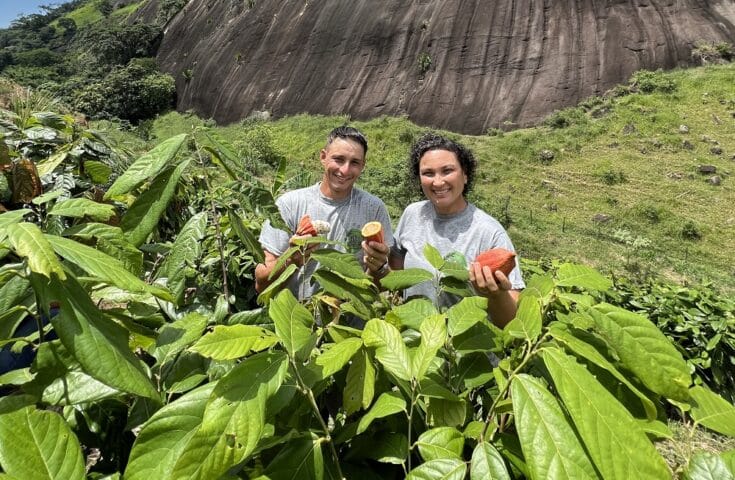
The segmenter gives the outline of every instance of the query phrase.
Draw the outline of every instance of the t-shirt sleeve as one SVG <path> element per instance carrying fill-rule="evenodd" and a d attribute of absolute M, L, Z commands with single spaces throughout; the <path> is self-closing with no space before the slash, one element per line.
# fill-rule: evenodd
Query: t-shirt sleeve
<path fill-rule="evenodd" d="M 259 238 L 259 241 L 263 249 L 277 256 L 282 255 L 289 247 L 290 234 L 283 230 L 273 227 L 268 219 L 263 224 Z M 283 198 L 279 198 L 276 202 L 282 218 L 287 225 L 290 225 L 289 220 L 289 210 L 288 205 L 284 204 Z"/>

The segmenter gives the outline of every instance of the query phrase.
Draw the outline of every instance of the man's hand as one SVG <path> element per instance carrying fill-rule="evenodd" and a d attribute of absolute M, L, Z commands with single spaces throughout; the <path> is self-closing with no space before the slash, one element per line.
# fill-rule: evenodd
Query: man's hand
<path fill-rule="evenodd" d="M 369 273 L 374 276 L 380 273 L 381 271 L 387 264 L 390 249 L 387 244 L 373 241 L 363 241 L 362 246 L 364 253 L 363 261 Z"/>

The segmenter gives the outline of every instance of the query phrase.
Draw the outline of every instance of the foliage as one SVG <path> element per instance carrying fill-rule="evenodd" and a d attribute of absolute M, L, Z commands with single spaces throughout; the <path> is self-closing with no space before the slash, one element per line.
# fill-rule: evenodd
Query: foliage
<path fill-rule="evenodd" d="M 682 354 L 644 314 L 602 301 L 605 295 L 615 295 L 612 282 L 589 267 L 562 262 L 529 277 L 516 318 L 501 331 L 487 319 L 487 300 L 459 287 L 467 279 L 456 258 L 444 259 L 427 249 L 426 254 L 437 271 L 393 271 L 382 282 L 387 291 L 381 293 L 352 256 L 324 248 L 313 253 L 321 290 L 303 303 L 276 286 L 260 293 L 260 308 L 242 301 L 247 292 L 230 290 L 228 264 L 235 251 L 261 259 L 254 236 L 262 219 L 278 220 L 273 200 L 286 181 L 282 163 L 269 187 L 255 179 L 230 146 L 206 128 L 163 141 L 113 178 L 102 198 L 76 198 L 56 203 L 44 216 L 72 219 L 54 231 L 43 220 L 42 199 L 57 195 L 48 184 L 28 194 L 31 198 L 0 215 L 0 243 L 4 251 L 0 274 L 0 340 L 10 350 L 28 348 L 36 354 L 32 365 L 13 368 L 0 377 L 7 394 L 0 401 L 0 466 L 14 478 L 81 478 L 86 464 L 92 476 L 123 474 L 128 478 L 347 478 L 490 478 L 670 478 L 670 473 L 650 437 L 669 434 L 662 422 L 668 408 L 722 434 L 735 435 L 735 407 L 705 388 L 694 386 Z M 441 311 L 424 298 L 402 302 L 399 289 L 428 279 L 449 292 L 467 291 L 462 301 Z M 33 137 L 10 148 L 15 163 L 20 146 L 38 154 L 33 161 L 39 169 L 59 152 Z M 728 458 L 692 456 L 689 470 L 723 468 Z M 191 211 L 167 218 L 182 186 L 202 187 L 186 193 Z M 207 255 L 218 265 L 220 292 L 196 293 L 217 275 L 205 267 Z M 104 223 L 109 200 L 122 210 L 119 227 Z M 42 328 L 25 333 L 18 327 L 25 320 Z M 362 331 L 348 326 L 357 318 L 365 325 Z M 17 126 L 13 138 L 23 138 L 24 130 Z"/>
<path fill-rule="evenodd" d="M 691 53 L 693 59 L 704 65 L 714 63 L 721 63 L 730 62 L 735 56 L 732 44 L 726 42 L 714 43 L 701 41 L 696 43 Z"/>
<path fill-rule="evenodd" d="M 156 23 L 159 25 L 165 25 L 187 4 L 189 0 L 161 0 L 158 5 L 158 10 L 156 16 Z"/>
<path fill-rule="evenodd" d="M 670 93 L 675 91 L 677 87 L 675 83 L 660 70 L 655 72 L 646 70 L 640 70 L 633 74 L 630 81 L 632 87 L 633 87 L 644 93 L 651 93 L 655 92 Z"/>

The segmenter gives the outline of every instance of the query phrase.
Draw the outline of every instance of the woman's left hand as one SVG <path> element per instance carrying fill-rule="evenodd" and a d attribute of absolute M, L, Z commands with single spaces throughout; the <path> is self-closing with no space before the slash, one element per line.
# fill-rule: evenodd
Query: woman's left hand
<path fill-rule="evenodd" d="M 491 269 L 487 266 L 483 267 L 477 262 L 471 262 L 469 270 L 469 280 L 476 292 L 481 295 L 488 297 L 492 297 L 500 293 L 508 291 L 512 289 L 512 285 L 509 279 L 503 272 L 496 270 L 494 276 Z"/>

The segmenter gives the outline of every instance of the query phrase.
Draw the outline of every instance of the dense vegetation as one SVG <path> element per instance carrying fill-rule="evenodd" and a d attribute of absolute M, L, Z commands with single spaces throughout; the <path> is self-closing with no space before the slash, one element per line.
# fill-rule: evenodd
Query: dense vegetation
<path fill-rule="evenodd" d="M 0 475 L 4 478 L 289 478 L 613 478 L 732 478 L 735 473 L 735 276 L 730 253 L 735 247 L 731 174 L 735 150 L 735 67 L 727 64 L 671 73 L 638 72 L 628 84 L 551 116 L 543 126 L 470 137 L 445 132 L 471 146 L 482 165 L 473 201 L 504 222 L 522 255 L 526 283 L 517 318 L 501 332 L 487 320 L 482 299 L 472 295 L 462 258 L 442 258 L 429 246 L 424 253 L 439 273 L 417 270 L 391 273 L 380 293 L 351 257 L 325 249 L 314 254 L 322 291 L 299 304 L 281 285 L 294 266 L 258 296 L 253 287 L 253 268 L 263 255 L 256 239 L 263 220 L 280 221 L 273 202 L 278 193 L 314 182 L 319 174 L 317 155 L 325 133 L 348 118 L 298 116 L 275 121 L 255 117 L 225 128 L 187 113 L 156 114 L 170 106 L 171 78 L 157 72 L 151 59 L 161 28 L 113 21 L 137 6 L 115 12 L 107 1 L 70 3 L 21 20 L 0 34 L 2 73 L 37 87 L 31 91 L 0 79 L 0 441 Z M 354 124 L 369 134 L 370 156 L 360 185 L 385 199 L 394 219 L 419 193 L 404 183 L 407 147 L 424 129 L 405 119 L 382 118 Z M 451 309 L 439 310 L 424 298 L 403 302 L 400 289 L 426 279 L 465 298 Z M 726 46 L 699 45 L 696 52 L 706 63 L 733 56 Z M 716 451 L 702 451 L 689 440 L 702 433 L 722 441 Z M 161 1 L 157 24 L 162 25 L 184 2 Z M 688 447 L 675 457 L 666 453 L 675 437 L 684 437 Z M 90 122 L 69 113 L 78 110 L 103 119 Z M 354 316 L 366 323 L 361 331 L 347 326 Z"/>

